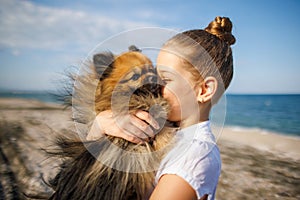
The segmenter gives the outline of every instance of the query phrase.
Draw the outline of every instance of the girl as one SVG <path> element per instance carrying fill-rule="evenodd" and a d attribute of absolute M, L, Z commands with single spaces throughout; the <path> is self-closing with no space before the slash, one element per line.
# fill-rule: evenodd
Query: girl
<path fill-rule="evenodd" d="M 203 30 L 190 30 L 176 35 L 167 41 L 163 46 L 157 58 L 157 70 L 159 75 L 165 84 L 162 93 L 164 98 L 167 99 L 171 107 L 171 111 L 167 119 L 176 122 L 181 129 L 176 135 L 178 142 L 175 146 L 162 161 L 159 169 L 156 174 L 156 180 L 157 184 L 150 198 L 152 200 L 158 200 L 210 199 L 214 199 L 221 168 L 220 154 L 215 142 L 215 139 L 210 129 L 209 116 L 211 108 L 221 96 L 230 84 L 233 74 L 233 63 L 232 52 L 230 46 L 235 43 L 235 39 L 231 32 L 232 28 L 232 24 L 229 18 L 223 17 L 217 17 Z M 123 118 L 121 125 L 116 123 L 111 111 L 105 111 L 97 115 L 87 139 L 96 139 L 107 133 L 111 135 L 121 137 L 132 142 L 138 143 L 143 141 L 145 137 L 155 135 L 149 125 L 155 128 L 159 128 L 157 124 L 147 112 L 140 111 L 133 115 Z"/>

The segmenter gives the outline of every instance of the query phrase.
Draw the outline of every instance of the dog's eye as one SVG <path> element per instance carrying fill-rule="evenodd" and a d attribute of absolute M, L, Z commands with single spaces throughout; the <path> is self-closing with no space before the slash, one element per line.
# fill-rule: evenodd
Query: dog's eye
<path fill-rule="evenodd" d="M 140 77 L 140 75 L 138 74 L 133 74 L 133 77 L 132 75 L 131 80 L 135 81 L 139 79 Z"/>

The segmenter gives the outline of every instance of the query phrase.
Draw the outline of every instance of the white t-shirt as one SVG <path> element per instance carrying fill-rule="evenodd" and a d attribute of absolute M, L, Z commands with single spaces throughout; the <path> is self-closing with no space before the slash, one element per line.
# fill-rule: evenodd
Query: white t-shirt
<path fill-rule="evenodd" d="M 189 183 L 196 192 L 198 199 L 200 199 L 203 195 L 208 194 L 208 199 L 211 200 L 215 199 L 215 194 L 221 170 L 221 162 L 220 153 L 215 141 L 214 135 L 212 134 L 209 121 L 205 121 L 183 129 L 177 132 L 175 138 L 177 142 L 172 150 L 163 159 L 157 172 L 155 181 L 158 183 L 160 177 L 166 174 L 174 174 L 182 178 Z"/>

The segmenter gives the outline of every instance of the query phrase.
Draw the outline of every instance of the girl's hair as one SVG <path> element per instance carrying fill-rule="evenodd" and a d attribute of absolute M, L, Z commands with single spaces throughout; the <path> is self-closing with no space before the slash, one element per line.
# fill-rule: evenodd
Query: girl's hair
<path fill-rule="evenodd" d="M 183 65 L 189 67 L 188 69 L 194 76 L 195 80 L 203 79 L 209 76 L 213 76 L 217 79 L 221 86 L 221 91 L 218 91 L 222 94 L 229 85 L 233 76 L 233 63 L 232 52 L 230 46 L 235 43 L 235 39 L 231 32 L 232 28 L 232 24 L 229 18 L 225 17 L 217 17 L 203 30 L 199 29 L 186 31 L 178 34 L 173 37 L 164 44 L 163 49 L 174 53 L 183 59 L 184 63 L 189 63 L 189 65 Z"/>

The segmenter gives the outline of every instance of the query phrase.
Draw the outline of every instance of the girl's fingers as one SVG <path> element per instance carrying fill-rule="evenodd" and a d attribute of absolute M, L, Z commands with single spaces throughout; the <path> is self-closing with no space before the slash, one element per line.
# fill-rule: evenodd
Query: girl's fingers
<path fill-rule="evenodd" d="M 103 136 L 104 134 L 112 136 L 119 137 L 134 143 L 144 143 L 144 141 L 148 141 L 150 137 L 154 137 L 155 135 L 154 131 L 152 130 L 151 126 L 158 129 L 159 127 L 158 123 L 154 119 L 150 114 L 144 111 L 138 111 L 134 114 L 128 115 L 123 115 L 113 116 L 112 111 L 108 110 L 109 111 L 104 111 L 98 114 L 86 138 L 88 140 L 96 140 Z"/>
<path fill-rule="evenodd" d="M 149 140 L 147 139 L 153 136 L 153 132 L 150 126 L 146 124 L 147 123 L 141 121 L 137 121 L 131 120 L 131 123 L 127 125 L 126 129 L 126 133 L 134 136 L 137 137 L 142 140 Z"/>
<path fill-rule="evenodd" d="M 131 122 L 133 126 L 137 127 L 138 130 L 134 130 L 137 132 L 134 132 L 136 136 L 140 137 L 141 138 L 151 138 L 155 136 L 155 134 L 150 125 L 135 116 L 132 115 L 131 118 Z"/>
<path fill-rule="evenodd" d="M 143 140 L 148 139 L 146 138 L 153 137 L 154 135 L 153 131 L 150 126 L 150 125 L 138 118 L 134 115 L 125 115 L 121 116 L 118 116 L 115 120 L 116 123 L 115 124 L 121 132 L 122 131 L 126 131 L 126 133 L 137 137 Z"/>
<path fill-rule="evenodd" d="M 158 123 L 157 122 L 148 112 L 143 111 L 139 110 L 141 111 L 136 111 L 135 115 L 140 119 L 145 121 L 153 127 L 153 128 L 158 129 L 160 128 Z"/>
<path fill-rule="evenodd" d="M 149 125 L 138 118 L 132 115 L 126 115 L 122 116 L 118 116 L 115 120 L 115 123 L 113 127 L 107 127 L 107 130 L 105 130 L 105 134 L 112 135 L 126 139 L 129 137 L 127 136 L 132 136 L 137 141 L 136 137 L 137 138 L 141 141 L 146 140 L 153 135 L 153 132 Z M 108 131 L 112 131 L 113 129 L 114 133 Z M 131 141 L 131 138 L 128 140 Z"/>
<path fill-rule="evenodd" d="M 144 143 L 144 141 L 137 137 L 131 134 L 124 134 L 123 133 L 122 138 L 133 143 L 139 144 L 140 143 Z"/>
<path fill-rule="evenodd" d="M 135 132 L 141 132 L 138 128 L 132 125 L 127 121 L 128 123 L 121 125 L 123 124 L 117 123 L 115 124 L 106 128 L 105 130 L 105 134 L 111 136 L 122 138 L 133 143 L 142 143 L 144 142 L 143 139 L 142 140 L 140 136 L 135 135 Z M 125 120 L 124 123 L 126 122 Z M 143 133 L 142 135 L 144 135 Z"/>

